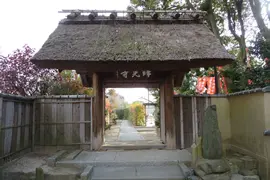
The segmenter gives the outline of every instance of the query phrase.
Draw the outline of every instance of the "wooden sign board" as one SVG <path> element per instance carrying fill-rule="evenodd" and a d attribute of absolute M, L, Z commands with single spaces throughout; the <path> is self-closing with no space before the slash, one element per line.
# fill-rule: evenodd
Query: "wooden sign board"
<path fill-rule="evenodd" d="M 152 71 L 148 70 L 135 70 L 131 71 L 125 70 L 123 71 L 116 71 L 116 78 L 119 79 L 127 79 L 132 80 L 147 79 L 151 79 L 153 76 Z"/>

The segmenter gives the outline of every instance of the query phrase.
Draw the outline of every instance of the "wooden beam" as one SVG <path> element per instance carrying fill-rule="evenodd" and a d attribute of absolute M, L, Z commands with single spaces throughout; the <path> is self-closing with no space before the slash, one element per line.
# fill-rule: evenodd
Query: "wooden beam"
<path fill-rule="evenodd" d="M 174 82 L 173 75 L 171 74 L 166 77 L 164 81 L 164 110 L 165 122 L 166 140 L 166 144 L 168 149 L 175 149 L 176 147 L 176 139 L 175 124 L 174 109 L 173 90 L 174 85 L 173 82 Z"/>
<path fill-rule="evenodd" d="M 63 60 L 32 60 L 32 62 L 43 68 L 71 69 L 79 71 L 86 71 L 90 73 L 99 72 L 110 72 L 130 70 L 141 70 L 164 71 L 174 71 L 187 72 L 190 68 L 207 67 L 211 67 L 217 65 L 222 66 L 231 63 L 231 60 L 195 60 L 189 61 L 185 60 L 151 61 L 133 61 L 129 62 L 125 61 L 117 61 L 119 62 L 113 61 L 89 61 L 71 60 L 67 61 Z"/>
<path fill-rule="evenodd" d="M 103 142 L 104 116 L 104 99 L 105 93 L 103 85 L 103 80 L 98 73 L 93 73 L 92 79 L 93 83 L 94 102 L 93 105 L 93 122 L 92 124 L 93 128 L 92 146 L 93 150 L 98 150 L 101 146 Z"/>
<path fill-rule="evenodd" d="M 106 83 L 104 84 L 104 88 L 159 88 L 159 83 L 139 83 L 135 81 L 136 82 L 130 83 L 119 83 L 121 82 L 115 83 Z"/>
<path fill-rule="evenodd" d="M 68 16 L 67 14 L 67 19 L 74 19 L 79 16 L 80 16 L 81 13 L 79 12 L 71 12 Z"/>
<path fill-rule="evenodd" d="M 129 70 L 120 71 L 122 70 L 117 70 L 114 72 L 103 72 L 102 75 L 104 77 L 105 81 L 120 81 L 118 80 L 125 81 L 146 81 L 159 80 L 164 79 L 165 76 L 171 73 L 169 72 L 171 71 L 156 71 L 158 70 L 153 71 L 144 69 L 145 70 L 138 70 L 134 68 L 135 69 L 128 71 Z"/>
<path fill-rule="evenodd" d="M 36 116 L 36 100 L 34 100 L 33 103 L 32 110 L 33 108 L 32 115 L 32 134 L 31 147 L 31 151 L 34 152 L 35 140 L 35 130 Z"/>
<path fill-rule="evenodd" d="M 160 137 L 162 141 L 166 143 L 166 135 L 165 120 L 165 98 L 164 87 L 164 83 L 161 83 L 160 86 Z"/>
<path fill-rule="evenodd" d="M 2 127 L 1 129 L 0 127 L 0 157 L 2 157 L 5 155 L 4 151 L 5 141 L 4 132 L 6 131 L 2 131 Z M 3 124 L 4 124 L 5 120 L 3 116 L 3 111 L 6 111 L 2 109 L 4 108 L 3 104 L 3 97 L 0 97 L 0 120 L 1 128 Z M 0 159 L 0 165 L 1 167 L 4 163 L 4 160 L 1 158 Z"/>
<path fill-rule="evenodd" d="M 180 120 L 181 134 L 181 149 L 184 149 L 184 144 L 185 146 L 184 141 L 184 125 L 183 114 L 184 116 L 183 109 L 184 111 L 183 106 L 183 100 L 181 96 L 179 97 L 180 99 L 180 111 L 179 109 L 180 113 Z"/>
<path fill-rule="evenodd" d="M 93 83 L 92 85 L 92 77 L 87 74 L 81 74 L 83 73 L 80 74 L 83 86 L 88 87 L 92 87 Z"/>
<path fill-rule="evenodd" d="M 151 76 L 147 77 L 148 76 L 143 76 L 143 72 L 139 72 L 140 77 L 132 77 L 132 72 L 129 72 L 129 76 L 127 78 L 121 77 L 123 76 L 118 74 L 122 72 L 105 72 L 99 73 L 99 75 L 103 80 L 103 87 L 106 88 L 121 88 L 136 87 L 155 88 L 159 88 L 159 84 L 162 82 L 163 82 L 165 76 L 166 76 L 171 73 L 170 72 L 156 71 L 151 71 Z M 88 87 L 90 83 L 89 82 L 85 76 L 83 76 L 86 82 L 86 83 L 83 84 L 86 85 L 87 83 Z"/>

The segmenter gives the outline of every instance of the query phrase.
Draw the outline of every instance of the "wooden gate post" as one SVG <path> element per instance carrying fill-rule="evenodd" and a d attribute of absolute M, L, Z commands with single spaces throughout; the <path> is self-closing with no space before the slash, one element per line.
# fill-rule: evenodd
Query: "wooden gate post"
<path fill-rule="evenodd" d="M 173 90 L 174 85 L 173 82 L 173 77 L 171 74 L 167 76 L 161 85 L 160 91 L 160 95 L 161 101 L 160 99 L 161 105 L 161 126 L 163 126 L 165 125 L 165 136 L 166 144 L 168 149 L 176 149 L 176 140 L 175 123 L 174 110 L 174 106 L 173 95 L 174 97 Z M 164 123 L 164 124 L 162 123 L 163 121 Z M 161 127 L 162 130 L 163 127 Z"/>
<path fill-rule="evenodd" d="M 95 73 L 94 72 L 92 77 L 93 87 L 94 98 L 93 107 L 93 119 L 92 128 L 93 132 L 92 137 L 92 146 L 93 150 L 98 150 L 101 146 L 103 142 L 104 126 L 104 102 L 105 94 L 103 85 L 103 81 L 99 74 Z"/>
<path fill-rule="evenodd" d="M 164 95 L 165 97 L 164 90 L 164 84 L 163 82 L 160 86 L 160 137 L 162 141 L 166 143 L 166 137 L 165 122 L 165 106 L 164 99 L 165 101 Z"/>
<path fill-rule="evenodd" d="M 4 162 L 3 158 L 2 157 L 4 156 L 4 139 L 2 130 L 2 126 L 4 119 L 2 112 L 3 108 L 3 99 L 4 98 L 0 97 L 0 158 L 1 158 L 3 159 L 0 159 L 0 166 L 2 166 Z"/>

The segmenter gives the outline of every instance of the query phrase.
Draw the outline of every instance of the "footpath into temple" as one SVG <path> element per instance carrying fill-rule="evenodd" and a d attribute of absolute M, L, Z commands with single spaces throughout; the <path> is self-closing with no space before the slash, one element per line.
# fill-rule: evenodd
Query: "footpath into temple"
<path fill-rule="evenodd" d="M 104 143 L 101 150 L 129 150 L 150 149 L 164 149 L 166 145 L 161 141 L 156 132 L 156 128 L 154 127 L 139 127 L 133 126 L 131 122 L 128 120 L 118 120 L 116 124 L 111 126 L 111 128 L 105 131 L 105 134 Z"/>

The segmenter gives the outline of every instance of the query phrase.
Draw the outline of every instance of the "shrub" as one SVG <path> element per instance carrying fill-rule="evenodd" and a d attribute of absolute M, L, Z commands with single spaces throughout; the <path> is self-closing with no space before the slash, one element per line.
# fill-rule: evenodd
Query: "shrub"
<path fill-rule="evenodd" d="M 145 110 L 144 105 L 139 102 L 134 102 L 136 103 L 131 104 L 130 109 L 130 117 L 132 121 L 133 124 L 137 126 L 141 126 L 145 125 Z"/>
<path fill-rule="evenodd" d="M 116 110 L 116 113 L 118 117 L 118 119 L 122 119 L 126 120 L 130 119 L 129 114 L 130 116 L 130 109 L 128 108 L 124 108 L 126 109 L 120 109 Z"/>

